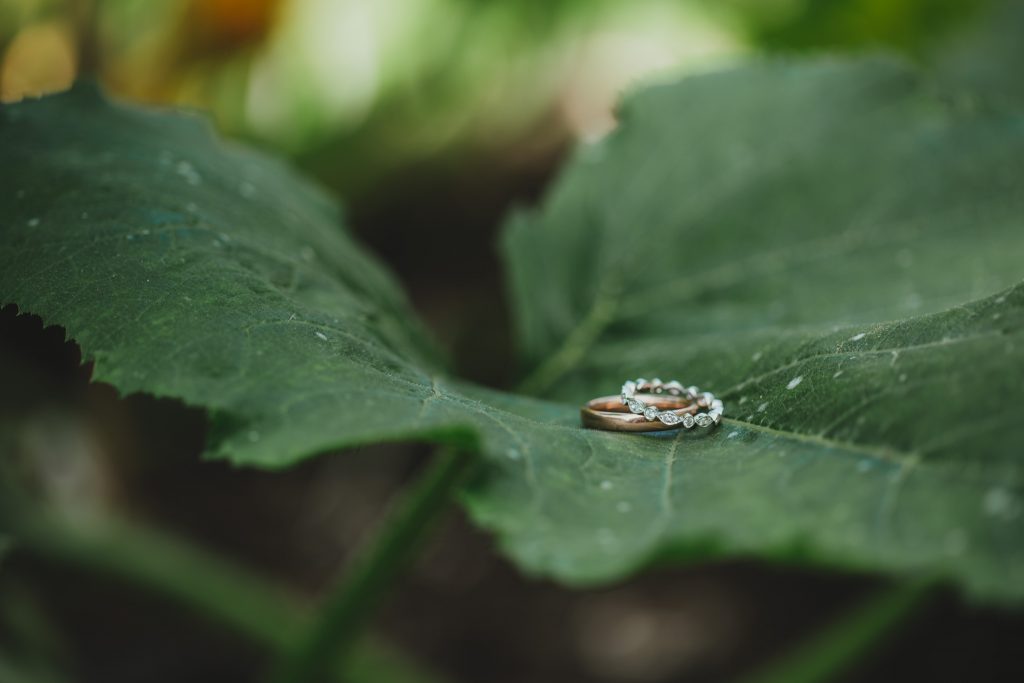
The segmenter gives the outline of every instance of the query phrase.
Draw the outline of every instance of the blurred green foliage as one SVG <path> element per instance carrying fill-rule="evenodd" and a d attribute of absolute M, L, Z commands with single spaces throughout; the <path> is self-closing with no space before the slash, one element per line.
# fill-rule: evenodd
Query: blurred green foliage
<path fill-rule="evenodd" d="M 724 0 L 709 0 L 708 4 L 731 13 L 736 24 L 753 44 L 768 50 L 784 50 L 813 48 L 842 49 L 868 47 L 886 47 L 918 55 L 937 39 L 947 34 L 990 4 L 991 0 Z"/>
<path fill-rule="evenodd" d="M 8 100 L 40 80 L 66 86 L 76 73 L 94 72 L 111 91 L 130 99 L 188 105 L 211 112 L 221 127 L 232 134 L 260 141 L 303 159 L 305 166 L 351 197 L 377 185 L 381 178 L 416 163 L 483 155 L 511 166 L 549 157 L 568 140 L 602 134 L 612 125 L 611 110 L 623 91 L 665 72 L 682 73 L 753 50 L 842 49 L 883 46 L 916 55 L 969 20 L 991 0 L 573 0 L 16 0 L 0 2 L 0 50 L 6 50 L 0 85 Z"/>
<path fill-rule="evenodd" d="M 353 197 L 398 170 L 420 162 L 483 155 L 513 165 L 548 157 L 568 140 L 600 135 L 612 126 L 611 109 L 624 91 L 663 72 L 681 73 L 754 50 L 843 49 L 885 46 L 916 56 L 984 8 L 991 0 L 624 0 L 140 0 L 6 0 L 0 6 L 0 50 L 6 50 L 7 73 L 0 72 L 0 85 L 8 99 L 27 88 L 21 81 L 70 81 L 74 73 L 95 72 L 111 91 L 133 100 L 191 106 L 211 111 L 223 129 L 299 156 L 315 174 Z"/>

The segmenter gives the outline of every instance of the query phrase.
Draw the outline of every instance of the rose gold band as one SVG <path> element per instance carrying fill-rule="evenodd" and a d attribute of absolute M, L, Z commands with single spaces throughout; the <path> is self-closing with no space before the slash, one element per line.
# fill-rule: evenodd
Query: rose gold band
<path fill-rule="evenodd" d="M 580 410 L 582 425 L 587 428 L 604 430 L 637 432 L 660 431 L 678 428 L 678 425 L 670 425 L 658 420 L 649 420 L 642 414 L 634 414 L 624 405 L 620 396 L 607 396 L 589 400 Z M 644 396 L 644 402 L 663 411 L 669 411 L 678 415 L 694 414 L 708 407 L 702 397 L 693 402 L 681 397 L 666 395 Z"/>

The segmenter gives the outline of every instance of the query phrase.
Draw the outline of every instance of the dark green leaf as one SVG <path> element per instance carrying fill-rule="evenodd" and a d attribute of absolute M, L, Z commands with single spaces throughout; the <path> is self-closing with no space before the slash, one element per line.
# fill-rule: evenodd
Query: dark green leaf
<path fill-rule="evenodd" d="M 1024 275 L 1024 125 L 1019 117 L 963 114 L 942 104 L 902 66 L 872 60 L 764 64 L 647 91 L 627 101 L 620 129 L 602 143 L 582 149 L 539 214 L 519 216 L 509 227 L 506 245 L 523 345 L 537 366 L 526 388 L 568 401 L 614 392 L 623 380 L 637 376 L 675 378 L 715 392 L 726 400 L 728 423 L 710 436 L 683 435 L 667 442 L 624 435 L 618 449 L 596 436 L 592 457 L 562 449 L 556 459 L 538 454 L 530 495 L 486 493 L 475 506 L 489 525 L 505 530 L 512 553 L 534 566 L 574 579 L 623 573 L 637 555 L 707 551 L 801 554 L 851 565 L 913 569 L 936 565 L 960 576 L 981 592 L 1019 595 L 1024 572 L 1021 495 L 1024 424 L 1016 415 L 1024 396 L 1023 289 L 1004 290 Z M 520 510 L 540 508 L 529 522 Z"/>
<path fill-rule="evenodd" d="M 65 327 L 95 363 L 94 379 L 111 383 L 125 394 L 140 392 L 176 397 L 209 410 L 213 419 L 211 453 L 246 463 L 276 467 L 316 451 L 418 433 L 416 415 L 437 367 L 394 282 L 343 230 L 334 203 L 283 166 L 251 151 L 221 144 L 198 118 L 109 105 L 92 88 L 81 87 L 68 94 L 0 109 L 2 252 L 0 256 L 0 299 Z"/>
<path fill-rule="evenodd" d="M 889 571 L 933 570 L 961 580 L 979 595 L 1019 597 L 1024 581 L 1015 446 L 1022 441 L 1010 409 L 1020 400 L 1022 289 L 980 298 L 1016 281 L 1021 242 L 1018 226 L 1021 126 L 1012 119 L 960 118 L 924 95 L 912 75 L 885 63 L 830 63 L 750 68 L 656 90 L 631 101 L 623 128 L 604 144 L 582 152 L 539 217 L 523 218 L 508 239 L 519 311 L 531 357 L 546 360 L 533 384 L 560 396 L 561 402 L 539 401 L 472 387 L 444 377 L 390 279 L 338 227 L 329 203 L 283 168 L 251 152 L 225 148 L 192 119 L 111 106 L 85 91 L 2 109 L 0 184 L 13 190 L 0 197 L 0 297 L 67 329 L 96 363 L 96 377 L 125 391 L 174 396 L 210 411 L 213 454 L 244 464 L 283 467 L 308 454 L 381 439 L 477 440 L 488 462 L 484 477 L 464 497 L 476 520 L 499 533 L 505 550 L 524 568 L 577 584 L 623 577 L 657 557 L 725 553 L 801 556 L 814 561 Z M 623 378 L 653 371 L 723 391 L 732 421 L 710 435 L 631 436 L 579 430 L 576 405 L 594 393 L 614 393 Z"/>

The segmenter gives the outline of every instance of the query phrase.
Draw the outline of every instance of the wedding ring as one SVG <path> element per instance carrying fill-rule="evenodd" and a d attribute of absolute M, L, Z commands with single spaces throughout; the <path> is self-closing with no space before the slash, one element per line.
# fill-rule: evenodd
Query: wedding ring
<path fill-rule="evenodd" d="M 709 392 L 702 392 L 695 386 L 684 386 L 677 381 L 663 382 L 659 379 L 647 380 L 642 378 L 625 382 L 619 396 L 607 396 L 591 400 L 580 410 L 583 427 L 616 431 L 657 431 L 680 428 L 711 427 L 720 423 L 724 410 L 723 403 Z"/>

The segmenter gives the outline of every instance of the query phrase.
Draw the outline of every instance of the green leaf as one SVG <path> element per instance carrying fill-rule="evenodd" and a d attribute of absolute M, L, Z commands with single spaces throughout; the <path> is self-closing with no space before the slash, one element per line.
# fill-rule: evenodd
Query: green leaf
<path fill-rule="evenodd" d="M 1020 399 L 1022 288 L 982 298 L 1018 280 L 1021 124 L 1015 119 L 960 115 L 923 94 L 913 75 L 889 64 L 869 61 L 763 65 L 656 89 L 630 101 L 622 128 L 602 145 L 582 150 L 539 215 L 520 217 L 507 238 L 518 311 L 530 357 L 544 363 L 532 383 L 560 400 L 537 400 L 467 385 L 444 375 L 391 279 L 338 227 L 331 204 L 277 163 L 216 141 L 192 118 L 113 106 L 85 90 L 0 110 L 0 186 L 16 189 L 0 197 L 0 298 L 64 327 L 95 363 L 95 377 L 121 389 L 177 397 L 210 412 L 210 454 L 243 464 L 280 468 L 314 453 L 380 440 L 473 441 L 485 457 L 484 474 L 463 496 L 475 520 L 498 533 L 503 548 L 522 568 L 576 585 L 618 579 L 658 559 L 730 554 L 776 556 L 891 572 L 931 571 L 960 580 L 979 596 L 1019 598 L 1024 585 L 1018 472 L 1012 447 L 1022 436 L 1009 411 Z M 577 405 L 594 394 L 615 392 L 625 377 L 657 372 L 724 393 L 732 420 L 710 434 L 624 435 L 579 429 Z"/>
<path fill-rule="evenodd" d="M 417 433 L 415 416 L 439 366 L 392 278 L 340 228 L 337 208 L 327 197 L 279 163 L 246 149 L 222 144 L 199 118 L 110 105 L 91 87 L 79 87 L 67 94 L 0 109 L 0 185 L 6 189 L 0 202 L 4 248 L 0 256 L 0 298 L 66 328 L 94 363 L 94 379 L 112 384 L 125 394 L 141 392 L 174 397 L 209 410 L 212 421 L 210 453 L 244 463 L 275 467 L 318 451 Z"/>
<path fill-rule="evenodd" d="M 530 495 L 488 493 L 474 505 L 485 523 L 505 531 L 507 545 L 520 562 L 567 577 L 596 579 L 624 573 L 635 557 L 715 552 L 791 555 L 852 566 L 915 570 L 935 565 L 982 593 L 1020 596 L 1024 557 L 1020 493 L 1024 424 L 1016 414 L 1023 398 L 1022 288 L 1005 290 L 1024 275 L 1024 121 L 1018 116 L 961 113 L 931 96 L 915 74 L 889 62 L 825 60 L 807 63 L 771 62 L 649 90 L 627 100 L 619 129 L 605 141 L 581 150 L 541 210 L 512 220 L 505 242 L 523 348 L 537 366 L 524 386 L 568 402 L 613 392 L 625 378 L 658 376 L 698 385 L 725 398 L 728 421 L 710 436 L 684 434 L 667 442 L 622 435 L 619 446 L 593 435 L 594 454 L 539 456 Z M 525 520 L 529 503 L 543 510 Z"/>
<path fill-rule="evenodd" d="M 1020 118 L 962 114 L 926 94 L 916 75 L 893 63 L 829 61 L 805 63 L 774 62 L 646 91 L 625 103 L 620 129 L 604 142 L 582 149 L 539 215 L 521 215 L 508 228 L 506 248 L 523 344 L 529 358 L 541 366 L 528 382 L 543 392 L 559 381 L 562 395 L 606 380 L 599 368 L 606 344 L 686 337 L 687 349 L 663 345 L 661 356 L 678 358 L 700 337 L 717 347 L 714 362 L 729 366 L 727 377 L 715 376 L 719 389 L 746 380 L 770 364 L 764 352 L 752 361 L 749 356 L 781 330 L 791 335 L 935 312 L 998 291 L 1020 280 L 1021 209 L 1019 148 L 1023 134 Z"/>

